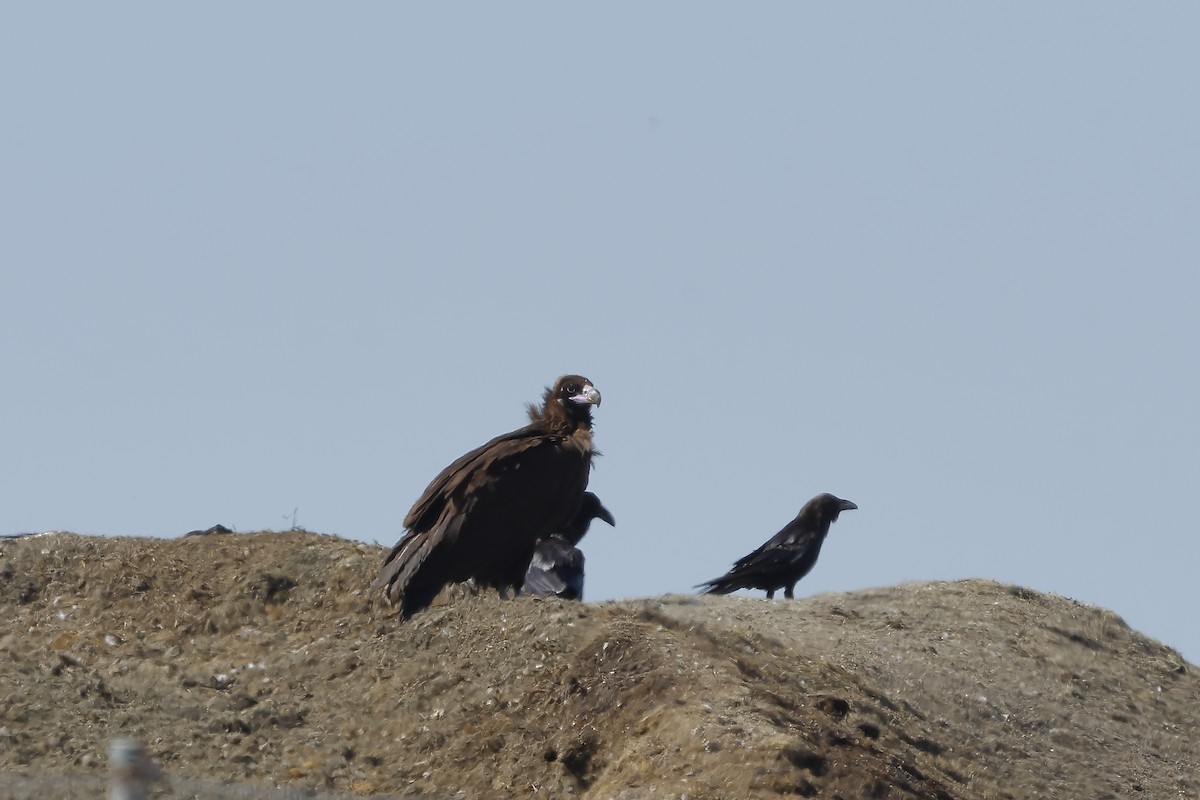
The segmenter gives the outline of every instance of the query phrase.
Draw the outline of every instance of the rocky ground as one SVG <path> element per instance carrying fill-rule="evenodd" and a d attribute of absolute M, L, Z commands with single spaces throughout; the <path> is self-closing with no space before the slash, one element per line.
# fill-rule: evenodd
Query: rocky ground
<path fill-rule="evenodd" d="M 595 604 L 524 599 L 509 601 L 452 588 L 434 608 L 401 625 L 388 607 L 365 590 L 384 553 L 380 547 L 302 532 L 196 536 L 169 540 L 87 537 L 62 532 L 0 541 L 0 798 L 98 796 L 104 781 L 107 742 L 122 735 L 142 739 L 168 778 L 156 797 L 437 797 L 752 798 L 788 795 L 854 798 L 1200 798 L 1200 682 L 1196 668 L 1104 609 L 989 581 L 915 584 L 793 601 L 675 596 Z"/>

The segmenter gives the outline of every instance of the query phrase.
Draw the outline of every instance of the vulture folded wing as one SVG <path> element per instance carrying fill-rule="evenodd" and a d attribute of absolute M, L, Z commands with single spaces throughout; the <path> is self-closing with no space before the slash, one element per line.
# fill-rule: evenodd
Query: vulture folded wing
<path fill-rule="evenodd" d="M 430 530 L 444 511 L 446 503 L 463 489 L 464 485 L 482 470 L 487 471 L 489 463 L 499 458 L 510 457 L 539 444 L 540 440 L 530 425 L 524 428 L 497 437 L 458 458 L 437 475 L 410 509 L 403 523 L 405 528 L 411 530 Z"/>

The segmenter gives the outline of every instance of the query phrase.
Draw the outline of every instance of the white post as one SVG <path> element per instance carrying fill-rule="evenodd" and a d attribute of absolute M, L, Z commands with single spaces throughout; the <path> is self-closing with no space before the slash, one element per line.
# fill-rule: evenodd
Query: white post
<path fill-rule="evenodd" d="M 154 763 L 145 747 L 138 741 L 126 738 L 119 738 L 111 741 L 109 747 L 109 768 L 110 776 L 108 800 L 146 800 L 151 786 L 163 778 L 163 774 Z"/>

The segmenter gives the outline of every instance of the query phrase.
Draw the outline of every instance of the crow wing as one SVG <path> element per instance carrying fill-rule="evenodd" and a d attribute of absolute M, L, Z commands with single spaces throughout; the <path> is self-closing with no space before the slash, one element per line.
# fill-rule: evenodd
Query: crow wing
<path fill-rule="evenodd" d="M 583 593 L 585 558 L 583 552 L 560 536 L 554 535 L 538 543 L 526 574 L 524 584 L 521 590 L 522 594 L 538 596 L 557 596 L 565 599 L 582 600 Z"/>

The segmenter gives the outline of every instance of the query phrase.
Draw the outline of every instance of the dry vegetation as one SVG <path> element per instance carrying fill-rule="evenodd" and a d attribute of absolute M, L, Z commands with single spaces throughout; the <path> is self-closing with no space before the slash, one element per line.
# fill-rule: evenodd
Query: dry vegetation
<path fill-rule="evenodd" d="M 56 786 L 102 778 L 106 743 L 115 736 L 139 736 L 175 780 L 235 781 L 244 796 L 264 796 L 278 786 L 349 795 L 456 797 L 749 798 L 789 795 L 853 798 L 1200 797 L 1200 685 L 1195 667 L 1102 609 L 988 581 L 918 584 L 793 601 L 675 596 L 595 605 L 471 595 L 460 589 L 404 626 L 366 590 L 383 548 L 305 533 L 234 534 L 163 540 L 86 537 L 61 533 L 0 541 L 0 637 L 0 783 L 53 777 Z"/>

